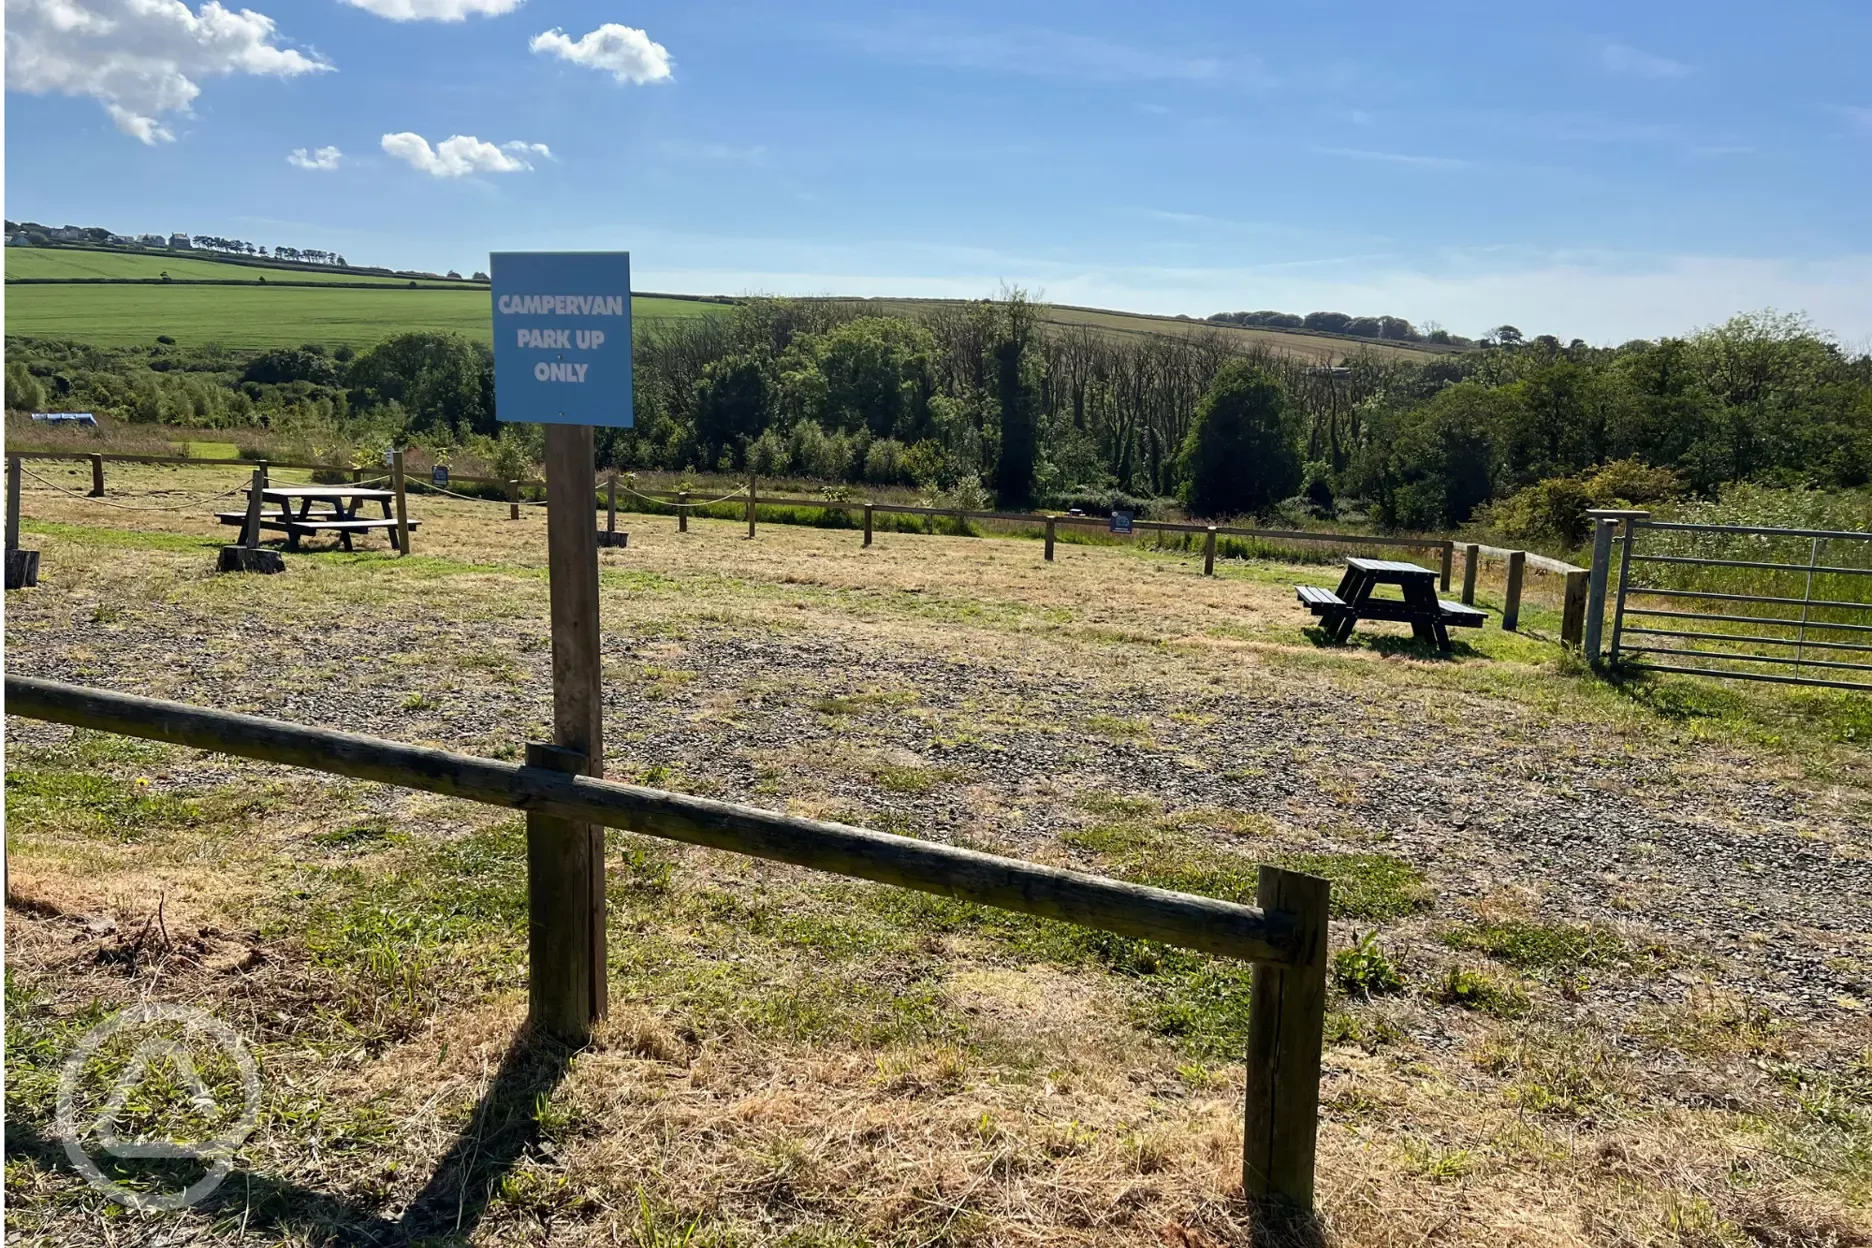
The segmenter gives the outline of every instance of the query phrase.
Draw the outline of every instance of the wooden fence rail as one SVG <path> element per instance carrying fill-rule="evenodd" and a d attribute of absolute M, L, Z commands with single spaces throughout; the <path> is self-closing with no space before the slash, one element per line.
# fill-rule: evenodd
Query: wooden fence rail
<path fill-rule="evenodd" d="M 935 843 L 723 802 L 600 780 L 551 767 L 501 762 L 315 727 L 11 674 L 5 678 L 6 713 L 427 791 L 582 824 L 601 825 L 883 883 L 1253 962 L 1248 1045 L 1244 1189 L 1249 1198 L 1311 1211 L 1325 987 L 1328 886 L 1322 879 L 1263 865 L 1256 908 Z M 580 987 L 556 962 L 530 969 L 534 1019 L 566 1019 L 562 996 Z M 561 907 L 531 907 L 532 950 L 565 949 L 567 942 L 540 938 L 571 922 Z"/>

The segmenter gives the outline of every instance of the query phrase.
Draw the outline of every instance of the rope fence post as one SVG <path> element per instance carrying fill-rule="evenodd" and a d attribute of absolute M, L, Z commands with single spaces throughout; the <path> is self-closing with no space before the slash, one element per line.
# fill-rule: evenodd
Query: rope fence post
<path fill-rule="evenodd" d="M 746 514 L 747 518 L 748 538 L 753 539 L 756 534 L 757 476 L 750 472 L 748 479 L 748 498 Z"/>
<path fill-rule="evenodd" d="M 1257 905 L 1285 911 L 1296 916 L 1295 962 L 1287 966 L 1256 962 L 1252 972 L 1246 1064 L 1243 1170 L 1243 1188 L 1246 1199 L 1289 1214 L 1309 1215 L 1313 1212 L 1321 1057 L 1326 994 L 1329 883 L 1324 879 L 1271 866 L 1259 867 Z"/>
<path fill-rule="evenodd" d="M 246 518 L 243 528 L 241 544 L 250 551 L 259 547 L 260 525 L 263 504 L 263 492 L 266 487 L 266 475 L 264 467 L 255 467 L 249 494 Z"/>
<path fill-rule="evenodd" d="M 93 453 L 90 457 L 92 477 L 92 486 L 89 497 L 103 497 L 105 492 L 104 471 L 102 454 Z"/>
<path fill-rule="evenodd" d="M 1212 525 L 1206 527 L 1204 547 L 1204 576 L 1213 576 L 1217 534 L 1216 526 Z"/>
<path fill-rule="evenodd" d="M 689 517 L 688 500 L 688 490 L 678 490 L 677 514 L 679 533 L 687 533 Z"/>
<path fill-rule="evenodd" d="M 7 461 L 7 505 L 5 527 L 5 548 L 8 553 L 19 549 L 21 518 L 22 461 L 18 455 L 9 455 Z"/>
<path fill-rule="evenodd" d="M 1501 623 L 1504 631 L 1516 631 L 1526 563 L 1526 552 L 1517 550 L 1509 553 L 1508 560 L 1507 585 Z"/>
<path fill-rule="evenodd" d="M 7 460 L 4 587 L 8 590 L 37 586 L 39 552 L 19 549 L 21 526 L 20 516 L 22 479 L 22 461 L 18 455 L 10 455 Z"/>
<path fill-rule="evenodd" d="M 1049 515 L 1046 519 L 1044 541 L 1044 559 L 1049 562 L 1054 561 L 1054 552 L 1056 533 L 1056 517 Z"/>
<path fill-rule="evenodd" d="M 867 502 L 863 509 L 863 547 L 867 548 L 872 545 L 873 537 L 873 504 Z"/>
<path fill-rule="evenodd" d="M 603 909 L 594 910 L 594 891 L 589 882 L 597 866 L 591 859 L 593 837 L 586 824 L 530 811 L 526 817 L 529 979 L 529 1017 L 534 1027 L 567 1041 L 582 1043 L 589 1037 L 592 1023 L 603 1014 Z M 526 751 L 527 766 L 568 774 L 586 774 L 588 756 L 571 748 L 529 742 Z"/>
<path fill-rule="evenodd" d="M 410 553 L 410 533 L 407 516 L 404 450 L 396 449 L 392 456 L 392 470 L 398 555 L 405 556 Z"/>
<path fill-rule="evenodd" d="M 1446 540 L 1441 543 L 1440 592 L 1448 592 L 1451 585 L 1454 545 L 1453 541 Z"/>
<path fill-rule="evenodd" d="M 1470 543 L 1464 547 L 1464 574 L 1461 600 L 1464 605 L 1473 605 L 1477 576 L 1477 567 L 1480 556 L 1479 544 Z"/>
<path fill-rule="evenodd" d="M 520 520 L 519 484 L 517 480 L 509 479 L 506 483 L 510 512 L 510 520 L 515 521 Z"/>
<path fill-rule="evenodd" d="M 607 495 L 607 532 L 615 534 L 616 530 L 617 506 L 617 475 L 614 470 L 609 476 Z"/>

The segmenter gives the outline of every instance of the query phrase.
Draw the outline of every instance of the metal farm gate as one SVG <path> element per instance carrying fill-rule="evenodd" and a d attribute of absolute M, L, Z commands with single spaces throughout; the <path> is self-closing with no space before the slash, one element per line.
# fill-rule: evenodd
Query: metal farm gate
<path fill-rule="evenodd" d="M 1872 533 L 1658 522 L 1636 517 L 1626 522 L 1612 635 L 1611 659 L 1640 669 L 1749 680 L 1872 691 Z"/>

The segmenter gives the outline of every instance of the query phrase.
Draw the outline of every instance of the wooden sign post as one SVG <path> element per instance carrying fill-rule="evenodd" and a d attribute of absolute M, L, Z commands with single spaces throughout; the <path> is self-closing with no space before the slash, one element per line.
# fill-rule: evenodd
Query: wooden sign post
<path fill-rule="evenodd" d="M 629 427 L 632 423 L 629 255 L 622 253 L 497 253 L 490 260 L 497 416 L 503 421 L 544 424 L 553 692 L 554 742 L 528 744 L 527 766 L 600 778 L 603 774 L 602 686 L 598 550 L 602 536 L 594 523 L 595 425 Z M 528 812 L 529 1016 L 535 1029 L 582 1044 L 607 1010 L 606 898 L 603 826 Z M 607 534 L 616 538 L 614 476 Z M 510 512 L 518 516 L 517 486 L 509 481 Z"/>

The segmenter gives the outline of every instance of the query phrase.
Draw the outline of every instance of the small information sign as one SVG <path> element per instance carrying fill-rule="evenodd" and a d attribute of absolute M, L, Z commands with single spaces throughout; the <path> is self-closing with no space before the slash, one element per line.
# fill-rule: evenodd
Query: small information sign
<path fill-rule="evenodd" d="M 1114 510 L 1110 517 L 1110 533 L 1128 534 L 1133 532 L 1133 524 L 1134 512 L 1130 510 Z"/>

